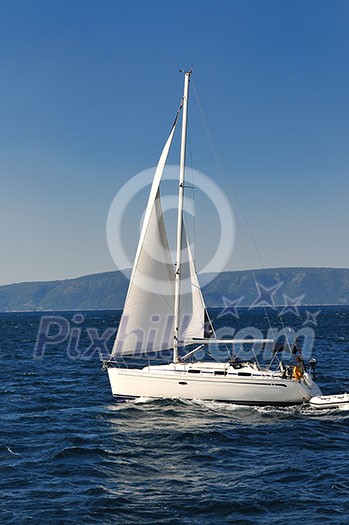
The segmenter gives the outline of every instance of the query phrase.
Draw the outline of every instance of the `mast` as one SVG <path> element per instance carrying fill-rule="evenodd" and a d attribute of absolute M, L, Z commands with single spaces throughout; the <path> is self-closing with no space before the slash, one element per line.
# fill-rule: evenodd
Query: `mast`
<path fill-rule="evenodd" d="M 186 156 L 187 124 L 189 86 L 190 78 L 192 71 L 190 70 L 184 72 L 184 87 L 183 102 L 182 125 L 181 141 L 180 160 L 179 187 L 178 204 L 177 233 L 176 254 L 175 277 L 175 294 L 174 317 L 174 335 L 173 358 L 174 363 L 178 363 L 178 349 L 180 310 L 180 284 L 182 237 L 183 223 L 183 211 L 184 189 L 185 162 Z"/>

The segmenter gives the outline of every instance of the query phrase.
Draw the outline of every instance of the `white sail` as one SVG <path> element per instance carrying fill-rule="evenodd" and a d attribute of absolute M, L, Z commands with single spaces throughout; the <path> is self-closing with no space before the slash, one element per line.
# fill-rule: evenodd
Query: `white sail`
<path fill-rule="evenodd" d="M 134 274 L 136 271 L 141 251 L 144 247 L 144 243 L 147 232 L 151 227 L 149 223 L 154 209 L 156 199 L 159 198 L 159 188 L 161 180 L 175 131 L 180 111 L 182 106 L 179 107 L 176 117 L 165 145 L 162 152 L 155 172 L 150 193 L 149 196 L 139 240 L 130 282 L 130 289 L 133 279 Z M 153 229 L 157 229 L 157 225 L 152 225 Z M 161 221 L 162 219 L 162 213 L 161 215 Z"/>
<path fill-rule="evenodd" d="M 186 233 L 184 227 L 182 239 L 182 254 L 180 300 L 180 320 L 181 318 L 179 337 L 180 341 L 189 340 L 193 338 L 203 338 L 205 333 L 205 323 L 208 319 L 205 305 L 200 286 L 197 276 L 194 261 Z"/>
<path fill-rule="evenodd" d="M 112 355 L 126 355 L 144 353 L 150 351 L 159 351 L 171 347 L 173 338 L 174 276 L 174 270 L 170 255 L 160 201 L 159 193 L 158 191 L 148 223 L 148 227 L 145 233 L 142 246 L 138 254 L 137 263 L 134 267 L 124 308 L 113 350 Z"/>
<path fill-rule="evenodd" d="M 157 352 L 173 347 L 174 315 L 174 268 L 171 258 L 162 212 L 159 191 L 149 218 L 148 225 L 132 276 L 112 355 L 131 355 L 150 352 Z M 180 339 L 204 338 L 205 318 L 205 306 L 195 269 L 191 251 L 184 231 L 183 240 L 183 262 L 181 271 L 180 324 Z"/>
<path fill-rule="evenodd" d="M 142 227 L 122 317 L 111 355 L 133 355 L 173 348 L 174 337 L 175 283 L 175 268 L 172 260 L 167 237 L 160 198 L 160 183 L 178 119 L 178 113 L 155 172 Z M 195 338 L 204 338 L 205 332 L 206 310 L 186 233 L 183 226 L 180 278 L 180 292 L 179 341 Z"/>
<path fill-rule="evenodd" d="M 178 119 L 178 112 L 174 123 L 159 160 L 155 173 L 144 218 L 122 317 L 111 355 L 126 355 L 144 353 L 147 349 L 157 351 L 172 346 L 174 275 L 160 201 L 159 187 Z M 168 330 L 166 322 L 171 326 Z"/>

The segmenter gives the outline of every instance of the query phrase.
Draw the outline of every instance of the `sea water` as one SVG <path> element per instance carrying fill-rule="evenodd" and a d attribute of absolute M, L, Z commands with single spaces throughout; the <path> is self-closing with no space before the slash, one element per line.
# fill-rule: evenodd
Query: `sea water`
<path fill-rule="evenodd" d="M 98 353 L 90 341 L 104 334 L 105 345 L 111 348 L 113 332 L 121 314 L 117 312 L 80 312 L 78 318 L 76 312 L 0 314 L 1 379 L 0 416 L 1 425 L 0 458 L 0 521 L 1 525 L 72 524 L 201 524 L 275 524 L 296 523 L 302 520 L 308 524 L 345 525 L 349 523 L 349 412 L 338 410 L 316 411 L 306 407 L 247 407 L 209 401 L 163 400 L 142 399 L 118 405 L 112 398 L 107 375 L 101 368 Z M 315 338 L 312 356 L 318 360 L 317 381 L 324 393 L 349 392 L 349 307 L 318 307 L 288 313 L 284 322 L 300 330 L 306 326 L 314 331 Z M 217 316 L 218 325 L 255 326 L 267 332 L 270 320 L 262 309 L 239 310 L 239 319 L 234 315 Z M 44 349 L 37 346 L 39 326 L 45 316 L 56 316 L 59 322 L 50 328 L 53 341 L 66 321 L 66 329 L 59 344 L 48 344 Z M 319 314 L 306 322 L 308 311 Z M 276 311 L 272 323 L 280 320 Z"/>

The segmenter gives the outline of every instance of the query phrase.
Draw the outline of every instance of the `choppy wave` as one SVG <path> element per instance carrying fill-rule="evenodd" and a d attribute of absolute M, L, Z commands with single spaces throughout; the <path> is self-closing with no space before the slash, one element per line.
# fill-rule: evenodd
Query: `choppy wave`
<path fill-rule="evenodd" d="M 68 358 L 63 349 L 56 348 L 41 361 L 32 358 L 39 316 L 7 314 L 1 321 L 1 339 L 5 350 L 1 364 L 1 430 L 0 455 L 1 525 L 83 524 L 116 525 L 166 525 L 277 524 L 304 521 L 310 524 L 346 525 L 348 508 L 349 434 L 349 411 L 337 409 L 315 410 L 308 406 L 292 407 L 245 406 L 212 401 L 166 400 L 140 399 L 119 404 L 112 399 L 106 374 L 101 371 L 98 359 L 75 361 Z M 321 327 L 321 344 L 317 352 L 319 382 L 325 393 L 348 390 L 349 353 L 342 341 L 336 342 L 336 333 L 349 340 L 345 317 L 326 315 L 326 326 Z M 91 315 L 97 328 L 105 327 L 105 313 Z M 327 353 L 331 341 L 331 355 Z"/>

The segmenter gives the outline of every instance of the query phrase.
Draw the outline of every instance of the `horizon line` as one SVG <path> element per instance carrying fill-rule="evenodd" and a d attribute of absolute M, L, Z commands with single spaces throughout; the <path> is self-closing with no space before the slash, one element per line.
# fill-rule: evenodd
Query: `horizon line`
<path fill-rule="evenodd" d="M 246 272 L 264 271 L 273 270 L 299 270 L 303 269 L 320 270 L 349 270 L 349 267 L 335 266 L 284 266 L 276 267 L 271 266 L 269 267 L 265 267 L 245 269 L 224 270 L 222 271 L 202 273 L 197 272 L 199 276 L 202 276 L 216 274 Z M 92 276 L 120 272 L 118 273 L 131 272 L 132 268 L 126 269 L 118 269 L 79 275 L 75 277 L 69 277 L 45 280 L 37 279 L 39 280 L 33 280 L 17 281 L 8 283 L 0 284 L 0 288 L 24 284 L 41 283 L 43 284 L 48 283 L 57 283 L 72 280 L 76 280 Z"/>

